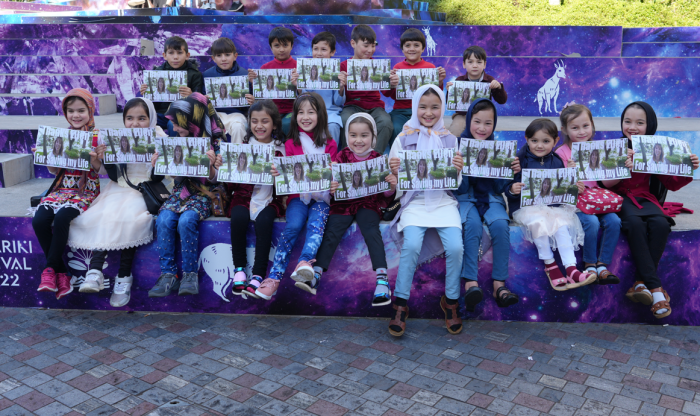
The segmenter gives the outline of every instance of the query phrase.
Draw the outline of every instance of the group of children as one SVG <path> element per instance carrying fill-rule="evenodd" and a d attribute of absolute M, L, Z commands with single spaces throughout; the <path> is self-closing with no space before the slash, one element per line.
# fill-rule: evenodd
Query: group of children
<path fill-rule="evenodd" d="M 527 145 L 521 148 L 511 166 L 516 176 L 513 180 L 458 175 L 458 190 L 403 191 L 396 190 L 400 150 L 455 149 L 452 166 L 461 172 L 464 160 L 459 152 L 460 138 L 494 140 L 498 111 L 490 99 L 475 100 L 464 115 L 455 115 L 450 131 L 444 126 L 446 100 L 441 86 L 425 85 L 417 89 L 410 101 L 399 101 L 390 115 L 385 112 L 379 91 L 345 91 L 347 73 L 341 72 L 338 91 L 299 91 L 296 100 L 256 100 L 249 96 L 250 108 L 215 109 L 201 91 L 202 75 L 187 64 L 187 45 L 181 38 L 169 38 L 166 44 L 164 69 L 188 70 L 188 87 L 179 87 L 182 98 L 169 105 L 138 98 L 128 101 L 122 114 L 126 128 L 152 127 L 158 136 L 211 138 L 209 178 L 175 177 L 171 194 L 155 219 L 161 274 L 148 296 L 166 296 L 176 289 L 180 295 L 198 294 L 198 223 L 212 214 L 211 189 L 222 161 L 218 148 L 228 133 L 233 142 L 272 145 L 277 156 L 328 154 L 333 163 L 351 163 L 376 158 L 388 150 L 391 173 L 386 178 L 389 191 L 350 200 L 334 200 L 339 184 L 333 180 L 330 191 L 278 196 L 273 186 L 228 183 L 231 242 L 234 267 L 232 294 L 268 300 L 276 294 L 298 236 L 303 232 L 306 239 L 292 276 L 296 287 L 315 295 L 346 229 L 356 220 L 365 240 L 376 279 L 371 306 L 392 305 L 389 333 L 399 337 L 405 332 L 413 277 L 418 263 L 444 253 L 446 261 L 445 294 L 440 301 L 447 329 L 452 335 L 462 331 L 462 321 L 457 311 L 463 278 L 467 311 L 472 311 L 485 295 L 477 283 L 478 260 L 485 224 L 493 246 L 493 295 L 499 308 L 514 305 L 520 298 L 506 287 L 510 250 L 510 219 L 522 227 L 526 239 L 535 244 L 551 286 L 559 292 L 596 282 L 603 284 L 620 283 L 609 268 L 621 229 L 629 238 L 638 277 L 626 297 L 651 306 L 654 317 L 661 318 L 671 314 L 670 299 L 662 288 L 657 270 L 673 220 L 664 213 L 656 197 L 660 189 L 676 190 L 689 183 L 691 178 L 633 173 L 630 180 L 577 183 L 579 190 L 603 186 L 625 197 L 618 214 L 588 215 L 570 206 L 536 205 L 520 208 L 522 168 L 555 169 L 573 165 L 570 143 L 594 140 L 595 130 L 591 112 L 583 105 L 570 105 L 560 114 L 563 143 L 557 148 L 560 132 L 550 119 L 535 119 L 525 130 Z M 115 308 L 128 304 L 133 283 L 131 268 L 136 248 L 153 241 L 153 222 L 137 186 L 146 180 L 163 181 L 147 164 L 102 165 L 105 145 L 98 145 L 95 132 L 90 172 L 49 168 L 57 177 L 33 218 L 33 226 L 47 259 L 38 290 L 55 292 L 58 299 L 73 291 L 61 256 L 66 245 L 93 250 L 92 260 L 80 292 L 96 292 L 104 288 L 103 264 L 107 250 L 121 250 L 120 267 L 110 302 Z M 71 129 L 94 131 L 94 99 L 87 90 L 75 89 L 63 100 L 63 110 Z M 655 134 L 657 118 L 648 103 L 630 103 L 622 115 L 622 133 L 627 139 L 636 134 Z M 484 73 L 486 55 L 482 48 L 471 46 L 464 53 L 465 80 L 487 82 L 496 102 L 508 99 L 501 83 Z M 203 76 L 256 75 L 237 66 L 234 42 L 224 37 L 215 41 L 211 51 L 216 65 Z M 294 36 L 287 28 L 274 28 L 268 39 L 275 58 L 263 68 L 296 68 L 296 63 L 290 54 Z M 384 209 L 390 206 L 398 211 L 390 222 L 391 238 L 400 249 L 400 262 L 392 294 L 380 224 Z M 426 42 L 420 30 L 408 29 L 400 39 L 406 59 L 396 69 L 435 67 L 420 58 Z M 351 32 L 356 59 L 371 59 L 377 44 L 373 29 L 361 24 Z M 312 40 L 314 58 L 329 58 L 335 54 L 335 37 L 324 31 Z M 247 276 L 246 234 L 250 220 L 254 221 L 256 241 L 251 276 Z M 286 216 L 286 225 L 278 241 L 272 267 L 267 273 L 274 220 Z M 182 252 L 182 276 L 178 276 L 174 253 L 178 234 Z M 583 244 L 584 271 L 578 269 L 574 253 Z M 111 181 L 100 190 L 99 172 L 108 174 Z M 558 267 L 552 250 L 558 250 L 565 270 Z M 691 155 L 694 169 L 700 166 L 697 156 Z M 440 85 L 447 74 L 439 67 Z M 628 151 L 627 165 L 631 167 L 632 149 Z M 598 246 L 599 227 L 604 233 Z M 271 175 L 280 175 L 273 164 Z M 392 87 L 398 80 L 392 71 Z"/>

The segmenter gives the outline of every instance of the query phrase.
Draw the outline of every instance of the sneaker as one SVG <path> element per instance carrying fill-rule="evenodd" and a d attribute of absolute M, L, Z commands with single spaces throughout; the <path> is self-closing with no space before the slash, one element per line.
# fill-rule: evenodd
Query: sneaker
<path fill-rule="evenodd" d="M 56 281 L 57 277 L 55 272 L 53 268 L 47 267 L 49 268 L 44 269 L 41 275 L 41 279 L 40 284 L 37 291 L 44 291 L 55 292 L 58 290 L 56 285 Z"/>
<path fill-rule="evenodd" d="M 198 273 L 194 272 L 190 272 L 188 273 L 183 273 L 183 277 L 181 282 L 179 290 L 178 295 L 182 296 L 185 295 L 196 295 L 199 293 L 198 286 Z"/>
<path fill-rule="evenodd" d="M 257 299 L 261 298 L 256 294 L 256 290 L 259 288 L 263 281 L 263 279 L 261 276 L 253 275 L 249 281 L 245 291 L 247 295 Z"/>
<path fill-rule="evenodd" d="M 104 276 L 101 270 L 92 269 L 87 272 L 84 282 L 79 286 L 79 292 L 84 293 L 96 293 L 104 289 Z"/>
<path fill-rule="evenodd" d="M 64 273 L 58 273 L 57 278 L 57 285 L 58 289 L 56 293 L 56 298 L 57 300 L 73 292 L 73 287 L 71 284 L 71 278 L 68 274 Z"/>
<path fill-rule="evenodd" d="M 299 262 L 291 276 L 292 279 L 297 282 L 311 282 L 314 277 L 315 273 L 312 266 L 313 260 L 311 262 L 303 261 Z"/>
<path fill-rule="evenodd" d="M 248 282 L 247 276 L 245 272 L 245 269 L 241 267 L 242 268 L 236 268 L 234 274 L 233 281 L 232 294 L 235 295 L 242 296 L 244 291 L 246 291 L 246 289 Z"/>
<path fill-rule="evenodd" d="M 172 290 L 176 290 L 180 287 L 180 282 L 176 275 L 169 273 L 163 273 L 159 278 L 154 286 L 148 293 L 148 297 L 164 297 L 169 295 Z"/>
<path fill-rule="evenodd" d="M 321 274 L 315 272 L 313 281 L 305 281 L 301 282 L 299 281 L 295 282 L 295 287 L 303 290 L 313 295 L 317 295 L 317 290 L 320 284 Z"/>
<path fill-rule="evenodd" d="M 268 300 L 277 293 L 277 290 L 279 286 L 279 280 L 268 278 L 266 278 L 255 292 L 256 295 L 263 299 Z"/>
<path fill-rule="evenodd" d="M 109 302 L 112 307 L 122 307 L 128 304 L 130 300 L 131 288 L 133 281 L 133 276 L 129 275 L 131 276 L 125 277 L 120 276 L 115 279 L 113 292 Z"/>

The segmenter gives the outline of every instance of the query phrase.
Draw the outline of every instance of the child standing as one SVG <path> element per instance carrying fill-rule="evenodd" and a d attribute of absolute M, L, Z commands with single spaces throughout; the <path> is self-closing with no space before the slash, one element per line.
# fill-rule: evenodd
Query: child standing
<path fill-rule="evenodd" d="M 56 175 L 55 180 L 42 200 L 32 220 L 32 226 L 46 258 L 46 265 L 41 275 L 41 281 L 37 290 L 55 292 L 58 300 L 73 291 L 67 269 L 62 258 L 68 239 L 71 222 L 89 208 L 100 192 L 99 172 L 104 151 L 104 146 L 98 146 L 96 136 L 93 136 L 93 147 L 97 146 L 97 150 L 90 152 L 90 171 L 75 170 L 62 168 L 48 167 L 49 172 Z M 69 91 L 62 102 L 62 108 L 71 130 L 93 131 L 95 127 L 94 118 L 95 100 L 88 90 L 77 88 Z"/>
<path fill-rule="evenodd" d="M 267 301 L 275 294 L 289 262 L 289 257 L 298 236 L 304 227 L 306 228 L 306 240 L 293 275 L 301 275 L 307 281 L 314 279 L 314 271 L 311 265 L 321 242 L 329 212 L 330 193 L 326 191 L 289 196 L 287 201 L 286 226 L 279 238 L 272 268 L 268 278 L 263 281 L 254 293 Z M 301 94 L 294 102 L 291 124 L 291 139 L 285 142 L 285 152 L 287 156 L 328 153 L 333 159 L 337 152 L 337 144 L 330 136 L 327 127 L 327 113 L 323 99 L 315 92 Z M 273 164 L 272 176 L 280 176 Z"/>
<path fill-rule="evenodd" d="M 598 214 L 600 215 L 586 214 L 576 208 L 576 212 L 585 233 L 583 252 L 584 267 L 589 274 L 596 276 L 599 284 L 616 284 L 620 282 L 619 278 L 609 271 L 606 267 L 612 262 L 612 258 L 620 233 L 621 221 L 617 213 Z M 585 105 L 575 104 L 565 108 L 560 115 L 563 144 L 557 148 L 556 153 L 562 160 L 566 162 L 568 167 L 576 167 L 576 163 L 572 159 L 571 142 L 583 142 L 591 140 L 595 134 L 595 127 L 590 110 Z M 595 188 L 599 187 L 596 181 L 579 181 L 579 188 Z M 603 233 L 599 256 L 597 247 L 599 230 L 602 225 Z"/>
<path fill-rule="evenodd" d="M 445 321 L 448 332 L 456 335 L 462 331 L 462 321 L 457 312 L 460 291 L 459 276 L 463 258 L 462 233 L 458 203 L 450 190 L 409 191 L 401 196 L 401 207 L 391 224 L 392 237 L 401 249 L 401 255 L 395 287 L 394 315 L 389 324 L 389 333 L 394 336 L 402 336 L 405 331 L 409 310 L 407 303 L 410 293 L 414 274 L 418 264 L 444 252 L 446 260 L 445 295 L 441 298 L 440 305 L 445 313 Z M 443 118 L 445 109 L 445 98 L 442 90 L 433 85 L 425 85 L 418 89 L 412 99 L 412 116 L 392 146 L 390 154 L 390 164 L 393 174 L 398 177 L 398 170 L 400 163 L 398 152 L 404 150 L 422 150 L 454 148 L 456 153 L 452 161 L 455 168 L 460 172 L 463 166 L 463 159 L 459 153 L 457 138 L 444 128 Z M 458 185 L 462 183 L 462 176 L 458 174 Z"/>
<path fill-rule="evenodd" d="M 521 188 L 525 185 L 521 184 L 522 171 L 515 176 L 506 192 L 509 209 L 514 220 L 521 225 L 524 237 L 537 247 L 539 258 L 544 261 L 544 269 L 552 287 L 558 292 L 590 284 L 595 281 L 595 276 L 577 270 L 574 252 L 583 243 L 584 233 L 578 218 L 574 213 L 574 207 L 566 206 L 550 206 L 542 204 L 542 197 L 535 198 L 535 205 L 520 209 Z M 556 169 L 565 167 L 564 162 L 553 150 L 558 138 L 558 127 L 549 119 L 535 119 L 524 132 L 528 143 L 517 153 L 521 169 Z M 555 261 L 552 249 L 558 249 L 563 264 L 566 270 L 566 276 L 564 276 Z M 548 191 L 551 191 L 551 181 L 550 185 Z"/>
<path fill-rule="evenodd" d="M 376 286 L 371 306 L 381 306 L 391 303 L 391 293 L 387 276 L 387 265 L 384 245 L 379 227 L 381 216 L 381 208 L 386 206 L 394 199 L 396 180 L 395 175 L 389 175 L 385 178 L 391 189 L 381 194 L 375 194 L 356 199 L 336 201 L 331 201 L 330 214 L 314 266 L 315 276 L 310 282 L 300 274 L 295 274 L 296 286 L 315 295 L 323 272 L 327 270 L 334 253 L 344 234 L 355 219 L 365 240 L 372 263 L 372 267 L 376 274 Z M 376 125 L 370 115 L 363 113 L 356 113 L 348 119 L 346 143 L 348 147 L 337 153 L 333 159 L 334 163 L 354 163 L 383 156 L 372 149 L 376 140 Z M 340 185 L 334 180 L 331 184 L 331 193 Z M 357 182 L 353 174 L 353 184 Z M 363 176 L 359 175 L 359 181 Z"/>

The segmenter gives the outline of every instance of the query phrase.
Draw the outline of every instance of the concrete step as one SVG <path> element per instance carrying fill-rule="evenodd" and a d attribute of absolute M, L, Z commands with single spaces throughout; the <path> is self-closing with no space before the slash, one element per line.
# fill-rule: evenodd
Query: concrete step
<path fill-rule="evenodd" d="M 61 104 L 65 94 L 0 94 L 0 115 L 13 116 L 48 116 L 63 115 Z M 95 115 L 109 115 L 117 112 L 117 107 L 116 96 L 113 94 L 94 94 L 96 107 Z"/>
<path fill-rule="evenodd" d="M 22 183 L 34 178 L 33 156 L 29 154 L 5 153 L 0 153 L 0 186 L 3 188 L 8 188 Z"/>

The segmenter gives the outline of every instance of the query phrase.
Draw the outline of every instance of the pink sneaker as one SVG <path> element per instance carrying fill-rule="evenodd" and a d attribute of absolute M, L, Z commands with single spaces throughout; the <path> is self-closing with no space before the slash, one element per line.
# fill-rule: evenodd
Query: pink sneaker
<path fill-rule="evenodd" d="M 255 292 L 256 295 L 263 299 L 268 300 L 277 293 L 277 290 L 279 286 L 279 280 L 268 278 L 266 278 Z"/>
<path fill-rule="evenodd" d="M 56 298 L 59 299 L 69 294 L 73 291 L 73 287 L 71 284 L 71 277 L 64 273 L 58 273 L 57 278 L 57 282 L 58 290 L 56 294 Z"/>
<path fill-rule="evenodd" d="M 315 260 L 311 260 L 311 262 L 302 261 L 298 263 L 295 270 L 290 277 L 294 280 L 298 282 L 311 282 L 314 277 L 314 272 L 312 264 Z"/>
<path fill-rule="evenodd" d="M 57 277 L 54 269 L 48 267 L 44 269 L 41 275 L 41 281 L 37 291 L 42 291 L 55 292 L 58 290 L 56 285 L 56 281 Z"/>

